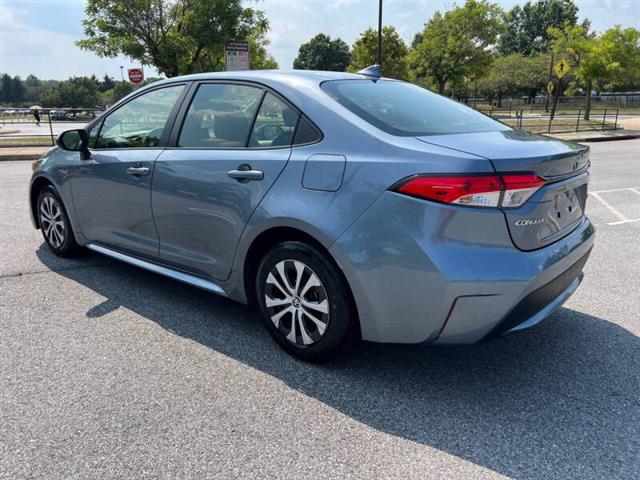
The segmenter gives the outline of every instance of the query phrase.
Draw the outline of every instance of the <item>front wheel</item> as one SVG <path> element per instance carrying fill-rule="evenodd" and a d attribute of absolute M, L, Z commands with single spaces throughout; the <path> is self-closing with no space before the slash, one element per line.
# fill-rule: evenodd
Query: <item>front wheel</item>
<path fill-rule="evenodd" d="M 55 189 L 51 186 L 47 186 L 40 191 L 37 202 L 37 210 L 40 227 L 45 241 L 54 254 L 63 257 L 70 257 L 75 255 L 79 248 L 75 240 L 68 216 L 61 200 Z"/>
<path fill-rule="evenodd" d="M 268 330 L 277 342 L 289 353 L 304 360 L 318 360 L 328 357 L 340 347 L 345 339 L 352 323 L 351 306 L 349 291 L 341 274 L 331 260 L 316 248 L 301 242 L 286 242 L 273 247 L 261 261 L 257 277 L 257 298 Z"/>

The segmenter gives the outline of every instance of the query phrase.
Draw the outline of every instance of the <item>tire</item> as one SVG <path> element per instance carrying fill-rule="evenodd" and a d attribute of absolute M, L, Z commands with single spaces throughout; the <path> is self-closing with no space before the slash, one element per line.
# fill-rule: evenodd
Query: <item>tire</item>
<path fill-rule="evenodd" d="M 39 193 L 37 201 L 37 211 L 39 224 L 45 241 L 52 252 L 56 255 L 62 257 L 71 257 L 76 255 L 79 251 L 67 213 L 63 203 L 53 186 L 45 186 Z"/>
<path fill-rule="evenodd" d="M 271 335 L 284 350 L 294 356 L 307 361 L 316 361 L 328 358 L 340 348 L 347 337 L 353 322 L 351 297 L 345 280 L 331 259 L 317 249 L 303 242 L 289 241 L 275 246 L 264 256 L 259 265 L 256 282 L 257 300 L 266 326 Z"/>

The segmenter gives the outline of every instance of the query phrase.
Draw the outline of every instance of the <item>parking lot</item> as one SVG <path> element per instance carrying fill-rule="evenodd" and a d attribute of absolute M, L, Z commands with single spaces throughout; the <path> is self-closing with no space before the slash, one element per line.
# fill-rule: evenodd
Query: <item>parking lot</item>
<path fill-rule="evenodd" d="M 591 143 L 593 161 L 588 212 L 599 232 L 582 287 L 550 320 L 530 331 L 472 347 L 445 348 L 360 343 L 328 364 L 312 365 L 295 360 L 279 350 L 262 327 L 256 310 L 91 253 L 69 261 L 51 255 L 29 220 L 27 197 L 30 163 L 0 161 L 0 479 L 35 478 L 323 478 L 490 478 L 627 479 L 640 477 L 640 140 Z"/>

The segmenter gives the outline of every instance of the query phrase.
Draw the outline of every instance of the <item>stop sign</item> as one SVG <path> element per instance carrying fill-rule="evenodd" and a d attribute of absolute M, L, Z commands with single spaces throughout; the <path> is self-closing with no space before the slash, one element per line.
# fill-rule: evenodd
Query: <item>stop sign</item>
<path fill-rule="evenodd" d="M 135 68 L 131 69 L 128 69 L 128 76 L 131 83 L 136 84 L 143 82 L 144 78 L 144 74 L 142 70 L 140 69 Z"/>

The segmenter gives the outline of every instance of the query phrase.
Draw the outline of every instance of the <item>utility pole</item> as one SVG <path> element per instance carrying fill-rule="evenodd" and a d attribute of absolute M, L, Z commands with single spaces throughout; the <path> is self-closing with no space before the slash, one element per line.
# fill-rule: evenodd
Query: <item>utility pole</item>
<path fill-rule="evenodd" d="M 121 80 L 124 84 L 124 80 L 123 69 L 124 68 L 121 64 L 120 68 L 121 74 Z"/>
<path fill-rule="evenodd" d="M 377 64 L 382 68 L 382 16 L 383 0 L 379 0 L 378 28 L 378 34 L 377 57 Z"/>

